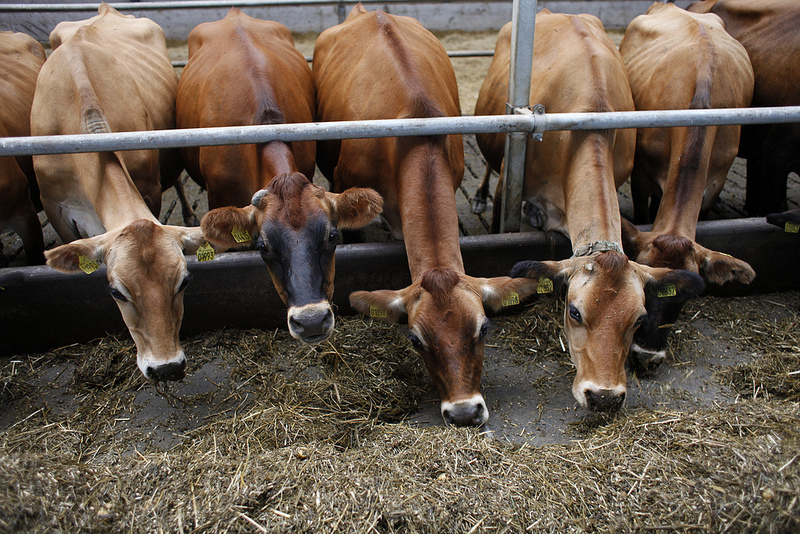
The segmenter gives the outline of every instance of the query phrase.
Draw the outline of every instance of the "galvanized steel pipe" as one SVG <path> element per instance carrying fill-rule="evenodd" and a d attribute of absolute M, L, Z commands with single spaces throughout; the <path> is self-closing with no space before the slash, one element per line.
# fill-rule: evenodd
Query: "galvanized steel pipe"
<path fill-rule="evenodd" d="M 29 137 L 12 137 L 0 138 L 0 156 L 10 156 L 166 148 L 263 143 L 275 140 L 296 141 L 481 133 L 499 133 L 568 130 L 588 130 L 626 128 L 785 123 L 800 122 L 800 106 L 768 108 L 751 108 L 591 113 L 560 113 L 521 115 L 475 116 L 288 124 L 252 126 L 186 129 Z"/>

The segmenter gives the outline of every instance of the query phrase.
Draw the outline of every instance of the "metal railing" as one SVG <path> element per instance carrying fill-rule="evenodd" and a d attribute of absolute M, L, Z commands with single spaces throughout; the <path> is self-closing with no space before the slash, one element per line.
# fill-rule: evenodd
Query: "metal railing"
<path fill-rule="evenodd" d="M 251 126 L 185 129 L 45 136 L 0 138 L 0 156 L 10 156 L 185 147 L 261 143 L 272 141 L 303 141 L 403 136 L 418 136 L 479 133 L 500 133 L 523 132 L 530 135 L 538 135 L 548 131 L 716 125 L 785 123 L 800 122 L 800 105 L 789 107 L 614 112 L 592 113 L 542 113 L 476 116 L 280 124 Z"/>

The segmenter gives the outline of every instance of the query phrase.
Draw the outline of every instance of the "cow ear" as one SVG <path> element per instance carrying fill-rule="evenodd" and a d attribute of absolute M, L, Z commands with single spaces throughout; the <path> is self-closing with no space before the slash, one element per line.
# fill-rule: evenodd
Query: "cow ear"
<path fill-rule="evenodd" d="M 481 294 L 484 307 L 495 313 L 504 308 L 510 307 L 521 304 L 531 295 L 537 292 L 537 289 L 540 285 L 539 280 L 528 278 L 495 277 L 487 279 L 474 279 Z"/>
<path fill-rule="evenodd" d="M 195 254 L 198 248 L 207 242 L 207 241 L 201 228 L 195 227 L 165 226 L 164 229 L 171 233 L 176 240 L 180 243 L 182 249 L 185 254 Z"/>
<path fill-rule="evenodd" d="M 657 298 L 672 299 L 680 302 L 684 302 L 701 294 L 705 287 L 702 277 L 692 271 L 684 270 L 676 270 L 665 268 L 653 268 L 638 264 L 634 264 L 639 271 L 643 273 L 645 282 L 645 291 L 646 303 Z"/>
<path fill-rule="evenodd" d="M 734 280 L 745 284 L 749 284 L 754 280 L 756 273 L 748 263 L 723 253 L 707 249 L 695 243 L 694 246 L 694 251 L 701 276 L 708 282 L 719 285 Z"/>
<path fill-rule="evenodd" d="M 559 261 L 524 261 L 516 263 L 511 271 L 510 276 L 516 278 L 528 278 L 536 281 L 537 283 L 535 290 L 538 294 L 548 294 L 550 293 L 561 294 L 568 285 L 570 277 L 574 270 L 574 262 L 570 259 Z"/>
<path fill-rule="evenodd" d="M 251 205 L 243 208 L 231 207 L 216 208 L 208 212 L 201 221 L 201 231 L 205 239 L 217 246 L 224 249 L 249 245 L 259 235 L 259 209 Z"/>
<path fill-rule="evenodd" d="M 358 291 L 351 293 L 349 298 L 351 306 L 359 312 L 374 319 L 396 323 L 407 323 L 407 311 L 405 301 L 405 290 L 396 291 L 394 290 L 379 290 L 375 291 Z"/>
<path fill-rule="evenodd" d="M 364 227 L 383 211 L 383 200 L 380 194 L 369 188 L 350 188 L 341 193 L 325 193 L 333 207 L 339 229 L 356 229 Z"/>
<path fill-rule="evenodd" d="M 644 235 L 635 225 L 622 217 L 621 222 L 621 231 L 622 243 L 625 254 L 631 259 L 635 259 L 643 247 L 642 239 Z"/>
<path fill-rule="evenodd" d="M 790 210 L 780 213 L 774 213 L 766 216 L 766 220 L 770 224 L 784 229 L 785 232 L 798 234 L 800 227 L 800 209 L 793 209 L 795 210 Z"/>
<path fill-rule="evenodd" d="M 59 271 L 67 273 L 74 273 L 82 271 L 88 274 L 94 271 L 104 259 L 108 244 L 107 234 L 103 234 L 94 237 L 77 240 L 44 252 L 48 266 Z"/>

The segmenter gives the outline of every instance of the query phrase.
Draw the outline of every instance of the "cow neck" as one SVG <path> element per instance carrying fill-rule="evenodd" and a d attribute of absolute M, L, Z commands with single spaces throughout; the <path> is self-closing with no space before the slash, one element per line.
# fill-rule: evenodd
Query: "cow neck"
<path fill-rule="evenodd" d="M 398 166 L 397 194 L 402 223 L 403 236 L 412 280 L 416 281 L 428 269 L 448 267 L 460 273 L 464 272 L 460 249 L 458 220 L 453 181 L 447 157 L 442 144 L 427 140 L 418 141 L 408 140 L 405 144 L 412 144 L 406 150 L 402 146 L 398 152 L 404 154 Z"/>
<path fill-rule="evenodd" d="M 673 147 L 682 146 L 683 150 L 673 152 L 670 159 L 665 189 L 651 231 L 658 235 L 667 234 L 694 240 L 697 222 L 702 206 L 707 181 L 709 165 L 709 157 L 702 157 L 712 150 L 716 132 L 714 127 L 671 128 L 671 142 Z"/>
<path fill-rule="evenodd" d="M 565 210 L 568 230 L 574 251 L 600 242 L 621 243 L 621 224 L 618 198 L 614 180 L 612 152 L 607 134 L 596 132 L 590 132 L 579 136 L 584 139 L 574 148 L 574 156 L 566 169 L 564 180 Z"/>
<path fill-rule="evenodd" d="M 274 177 L 283 174 L 289 174 L 298 171 L 293 153 L 290 145 L 282 141 L 273 141 L 260 146 L 259 150 L 260 164 L 260 178 L 259 189 L 267 187 Z"/>
<path fill-rule="evenodd" d="M 93 180 L 87 189 L 90 194 L 93 207 L 107 230 L 123 227 L 136 220 L 145 219 L 159 223 L 150 210 L 132 180 L 129 174 L 122 164 L 115 153 L 100 153 L 100 163 L 103 168 L 102 180 Z"/>

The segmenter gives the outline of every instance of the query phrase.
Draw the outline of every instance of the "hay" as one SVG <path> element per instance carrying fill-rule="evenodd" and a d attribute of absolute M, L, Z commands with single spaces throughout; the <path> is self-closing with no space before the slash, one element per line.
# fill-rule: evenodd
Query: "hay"
<path fill-rule="evenodd" d="M 587 418 L 575 430 L 580 439 L 568 444 L 533 448 L 490 438 L 475 429 L 415 428 L 402 421 L 416 410 L 420 397 L 433 392 L 426 370 L 399 327 L 353 318 L 339 318 L 336 339 L 312 348 L 300 345 L 283 332 L 229 329 L 184 341 L 193 381 L 155 388 L 140 377 L 131 341 L 125 335 L 4 361 L 0 371 L 5 406 L 14 412 L 0 417 L 0 531 L 199 532 L 628 532 L 632 531 L 791 532 L 800 528 L 800 409 L 795 390 L 768 381 L 775 359 L 797 368 L 796 314 L 768 318 L 743 309 L 744 300 L 703 298 L 692 304 L 678 326 L 677 342 L 692 350 L 705 342 L 695 320 L 742 316 L 763 338 L 745 331 L 742 324 L 723 325 L 719 341 L 759 352 L 760 357 L 724 377 L 748 391 L 735 403 L 688 410 L 630 410 L 609 418 Z M 544 298 L 520 316 L 495 318 L 491 342 L 522 361 L 555 360 L 568 367 L 559 339 L 562 307 Z M 752 396 L 752 380 L 763 386 Z M 150 410 L 152 418 L 142 422 L 141 413 Z M 212 368 L 207 383 L 198 378 Z M 724 315 L 727 305 L 737 314 Z M 766 308 L 756 299 L 752 308 Z M 526 349 L 537 342 L 536 353 Z"/>

